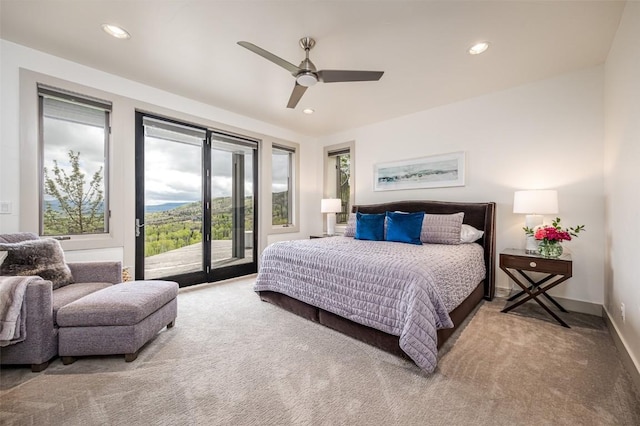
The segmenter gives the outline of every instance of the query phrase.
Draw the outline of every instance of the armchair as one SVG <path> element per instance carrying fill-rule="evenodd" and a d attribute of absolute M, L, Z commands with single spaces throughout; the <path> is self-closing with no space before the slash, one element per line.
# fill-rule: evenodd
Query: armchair
<path fill-rule="evenodd" d="M 50 360 L 58 354 L 58 327 L 56 321 L 56 317 L 58 309 L 69 303 L 94 292 L 122 281 L 122 269 L 121 262 L 81 262 L 67 263 L 73 278 L 73 283 L 54 289 L 51 281 L 42 279 L 30 281 L 27 286 L 24 298 L 26 305 L 26 339 L 21 342 L 0 348 L 0 364 L 30 364 L 33 372 L 43 371 L 47 367 Z M 18 243 L 23 241 L 40 239 L 37 235 L 29 233 L 17 233 L 13 234 L 0 234 L 0 243 Z"/>

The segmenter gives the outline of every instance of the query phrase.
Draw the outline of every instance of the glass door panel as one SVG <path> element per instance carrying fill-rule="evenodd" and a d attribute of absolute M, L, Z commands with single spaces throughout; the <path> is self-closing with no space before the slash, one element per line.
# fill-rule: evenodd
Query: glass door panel
<path fill-rule="evenodd" d="M 144 218 L 142 226 L 144 230 L 144 279 L 158 279 L 200 272 L 204 271 L 203 256 L 203 207 L 202 203 L 203 189 L 202 160 L 203 144 L 206 133 L 200 130 L 144 117 Z"/>
<path fill-rule="evenodd" d="M 211 144 L 211 238 L 211 263 L 213 270 L 230 266 L 254 263 L 254 175 L 253 177 L 255 148 L 241 143 L 237 143 L 214 135 Z"/>

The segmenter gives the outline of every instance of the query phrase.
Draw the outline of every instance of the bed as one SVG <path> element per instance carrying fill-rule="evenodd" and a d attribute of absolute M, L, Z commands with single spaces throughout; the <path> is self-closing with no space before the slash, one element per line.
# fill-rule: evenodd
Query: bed
<path fill-rule="evenodd" d="M 353 212 L 367 213 L 404 212 L 423 212 L 436 215 L 464 213 L 463 223 L 485 232 L 476 243 L 455 245 L 431 244 L 418 245 L 373 241 L 362 241 L 347 237 L 340 237 L 282 242 L 270 245 L 263 253 L 255 288 L 261 299 L 308 319 L 319 323 L 384 350 L 412 360 L 425 372 L 432 372 L 437 364 L 437 351 L 465 319 L 483 299 L 491 300 L 494 295 L 495 203 L 467 203 L 428 201 L 401 201 L 389 203 L 353 206 Z"/>

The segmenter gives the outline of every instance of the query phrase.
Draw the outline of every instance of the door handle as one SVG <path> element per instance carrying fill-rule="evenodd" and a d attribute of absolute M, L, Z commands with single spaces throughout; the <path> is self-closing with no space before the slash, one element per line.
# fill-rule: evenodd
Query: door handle
<path fill-rule="evenodd" d="M 145 226 L 144 222 L 143 224 L 140 223 L 140 219 L 136 218 L 135 221 L 135 236 L 138 237 L 141 235 L 140 229 L 144 227 Z"/>

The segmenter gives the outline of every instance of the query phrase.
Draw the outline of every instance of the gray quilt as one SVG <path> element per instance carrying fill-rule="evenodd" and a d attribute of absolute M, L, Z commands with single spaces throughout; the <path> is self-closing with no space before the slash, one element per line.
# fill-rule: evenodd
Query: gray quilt
<path fill-rule="evenodd" d="M 262 255 L 260 268 L 254 289 L 258 291 L 276 291 L 356 322 L 399 337 L 400 346 L 424 371 L 433 372 L 437 364 L 437 329 L 453 327 L 448 313 L 467 297 L 485 276 L 482 246 L 475 244 L 445 245 L 434 244 L 414 245 L 401 243 L 357 240 L 347 237 L 333 237 L 320 239 L 287 241 L 275 243 L 266 248 Z"/>

